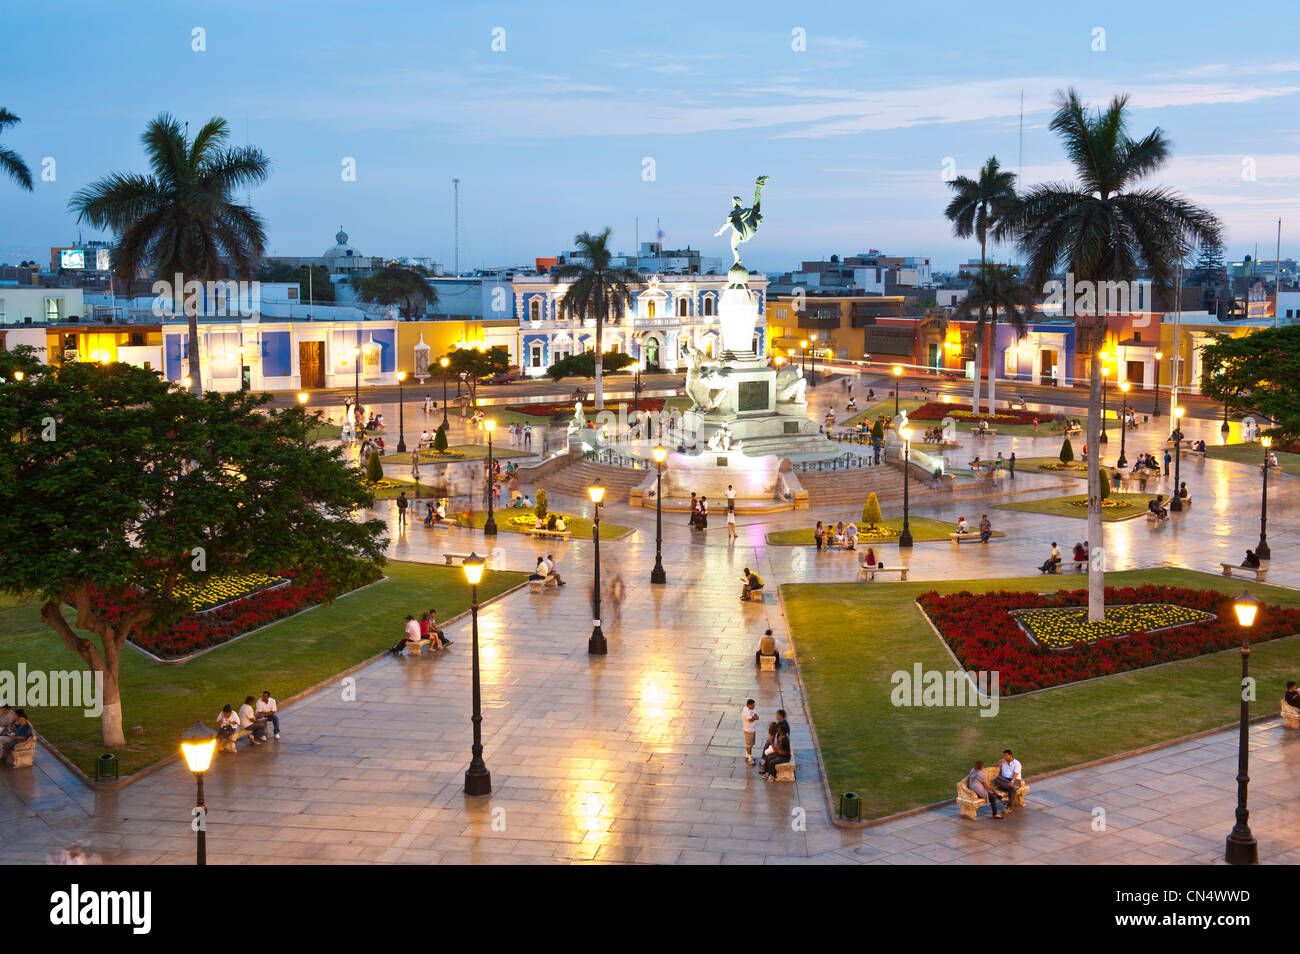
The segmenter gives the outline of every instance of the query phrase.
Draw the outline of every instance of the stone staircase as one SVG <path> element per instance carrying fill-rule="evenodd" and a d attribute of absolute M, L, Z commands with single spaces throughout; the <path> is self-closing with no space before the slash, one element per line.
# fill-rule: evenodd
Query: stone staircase
<path fill-rule="evenodd" d="M 887 466 L 875 466 L 861 469 L 819 472 L 815 471 L 795 474 L 808 494 L 810 507 L 855 505 L 860 508 L 870 493 L 875 493 L 881 502 L 897 500 L 901 501 L 903 494 L 903 475 L 902 470 Z M 914 476 L 910 490 L 911 495 L 916 496 L 921 489 L 921 483 Z"/>
<path fill-rule="evenodd" d="M 647 475 L 646 470 L 634 470 L 593 463 L 579 459 L 536 480 L 536 486 L 545 489 L 548 495 L 565 494 L 588 500 L 588 488 L 594 484 L 600 483 L 606 487 L 606 502 L 628 503 L 630 491 L 644 481 Z"/>

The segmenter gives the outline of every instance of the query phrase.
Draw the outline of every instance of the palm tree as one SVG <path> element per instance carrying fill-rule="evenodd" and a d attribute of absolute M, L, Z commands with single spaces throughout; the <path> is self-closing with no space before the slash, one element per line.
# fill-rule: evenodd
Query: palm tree
<path fill-rule="evenodd" d="M 0 145 L 0 169 L 29 192 L 33 190 L 33 182 L 29 168 L 20 156 L 16 152 Z M 19 117 L 11 113 L 6 109 L 0 106 L 0 132 L 11 126 L 16 125 L 21 121 Z"/>
<path fill-rule="evenodd" d="M 1023 336 L 1036 306 L 1036 297 L 1030 288 L 1021 283 L 1017 268 L 990 264 L 982 267 L 969 294 L 954 306 L 953 320 L 969 321 L 976 315 L 976 342 L 982 339 L 987 324 L 990 334 L 990 349 L 989 414 L 995 414 L 994 376 L 993 372 L 996 349 L 996 327 L 1001 317 L 1014 327 L 1017 339 Z M 978 418 L 979 412 L 977 406 L 973 411 Z"/>
<path fill-rule="evenodd" d="M 594 318 L 596 331 L 595 366 L 595 411 L 604 410 L 602 381 L 603 325 L 606 318 L 621 317 L 632 296 L 631 287 L 639 282 L 639 276 L 629 269 L 611 266 L 611 253 L 607 245 L 612 230 L 608 227 L 596 235 L 586 232 L 575 236 L 576 251 L 589 265 L 567 262 L 551 269 L 553 284 L 570 283 L 559 304 L 578 319 Z"/>
<path fill-rule="evenodd" d="M 1015 175 L 1001 170 L 996 156 L 992 156 L 984 164 L 977 179 L 959 176 L 949 182 L 949 187 L 956 193 L 945 210 L 945 215 L 953 224 L 954 234 L 959 238 L 977 237 L 980 244 L 981 275 L 987 263 L 986 249 L 989 236 L 998 242 L 1010 236 L 1008 221 L 1016 206 Z M 976 336 L 974 385 L 972 410 L 978 416 L 980 409 L 980 384 L 982 372 L 982 351 L 985 317 L 981 307 Z M 992 397 L 993 384 L 990 380 L 989 414 L 995 413 Z M 990 347 L 990 379 L 995 375 Z"/>
<path fill-rule="evenodd" d="M 69 208 L 78 213 L 78 221 L 114 231 L 116 242 L 113 257 L 113 276 L 129 287 L 142 268 L 171 281 L 178 275 L 205 283 L 223 278 L 226 260 L 238 278 L 249 280 L 267 241 L 263 222 L 250 206 L 234 201 L 235 191 L 261 183 L 269 174 L 270 160 L 254 146 L 227 148 L 228 127 L 224 118 L 212 117 L 190 141 L 186 126 L 165 112 L 150 122 L 141 138 L 150 167 L 150 174 L 113 173 L 81 189 L 70 199 Z M 184 295 L 183 288 L 173 288 L 173 303 L 185 299 L 189 334 L 189 375 L 194 393 L 201 393 L 196 297 Z"/>
<path fill-rule="evenodd" d="M 1221 224 L 1213 214 L 1165 188 L 1140 185 L 1163 166 L 1170 153 L 1170 144 L 1158 127 L 1140 140 L 1127 135 L 1126 95 L 1116 96 L 1105 110 L 1089 111 L 1073 89 L 1062 93 L 1050 129 L 1058 135 L 1076 172 L 1078 183 L 1050 183 L 1037 186 L 1022 197 L 1012 223 L 1020 250 L 1027 255 L 1029 284 L 1035 288 L 1043 287 L 1059 269 L 1072 273 L 1077 287 L 1079 282 L 1136 281 L 1143 273 L 1157 285 L 1170 288 L 1175 267 L 1197 246 L 1221 241 Z M 1089 539 L 1095 548 L 1103 539 L 1099 469 L 1102 348 L 1106 329 L 1106 304 L 1100 294 L 1097 307 L 1084 323 L 1076 319 L 1082 345 L 1085 339 L 1090 353 L 1090 393 L 1087 441 L 1092 451 L 1088 459 Z M 1104 616 L 1104 574 L 1089 573 L 1089 620 L 1100 621 Z"/>
<path fill-rule="evenodd" d="M 381 270 L 369 276 L 355 280 L 354 284 L 359 300 L 380 305 L 397 305 L 403 318 L 410 321 L 415 317 L 417 306 L 422 314 L 428 306 L 437 306 L 438 294 L 421 272 L 415 269 L 395 264 L 388 264 Z"/>

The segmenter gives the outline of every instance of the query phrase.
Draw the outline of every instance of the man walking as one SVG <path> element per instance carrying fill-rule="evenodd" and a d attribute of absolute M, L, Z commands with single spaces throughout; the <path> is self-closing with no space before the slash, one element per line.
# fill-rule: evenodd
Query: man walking
<path fill-rule="evenodd" d="M 1014 451 L 1012 451 L 1008 460 L 1009 468 L 1009 475 L 1010 479 L 1014 479 L 1015 473 L 1016 456 Z"/>
<path fill-rule="evenodd" d="M 399 530 L 404 529 L 406 525 L 406 515 L 409 504 L 404 490 L 399 493 L 396 503 L 398 518 L 398 526 Z"/>

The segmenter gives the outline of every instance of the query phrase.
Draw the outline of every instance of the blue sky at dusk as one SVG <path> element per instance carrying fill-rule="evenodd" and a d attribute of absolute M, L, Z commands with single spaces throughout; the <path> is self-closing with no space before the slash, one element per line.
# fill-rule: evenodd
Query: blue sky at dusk
<path fill-rule="evenodd" d="M 341 224 L 364 255 L 425 255 L 452 266 L 452 177 L 461 178 L 461 268 L 528 262 L 570 248 L 575 232 L 612 226 L 617 249 L 632 251 L 637 216 L 642 240 L 653 239 L 658 216 L 666 243 L 725 254 L 725 239 L 712 238 L 734 193 L 750 198 L 755 175 L 769 174 L 763 230 L 744 250 L 750 267 L 785 271 L 802 259 L 877 249 L 894 254 L 928 255 L 945 268 L 979 254 L 973 242 L 955 240 L 945 219 L 944 159 L 969 175 L 992 153 L 1027 184 L 1070 177 L 1063 154 L 1048 127 L 1056 90 L 1073 85 L 1094 105 L 1121 91 L 1131 94 L 1133 135 L 1161 126 L 1174 143 L 1174 157 L 1158 180 L 1216 211 L 1227 223 L 1227 255 L 1273 257 L 1277 218 L 1283 218 L 1283 255 L 1300 255 L 1300 56 L 1294 44 L 1297 7 L 1280 1 L 1233 7 L 1217 3 L 965 4 L 649 4 L 173 2 L 8 8 L 0 41 L 0 104 L 23 119 L 0 140 L 23 156 L 39 181 L 31 195 L 0 179 L 0 262 L 48 258 L 48 248 L 76 239 L 77 225 L 65 205 L 75 190 L 110 171 L 144 171 L 139 135 L 149 119 L 166 110 L 195 127 L 214 114 L 229 119 L 234 144 L 255 143 L 273 159 L 273 175 L 251 198 L 268 224 L 270 254 L 319 255 Z M 1017 144 L 1021 92 L 1024 97 L 1023 160 Z M 356 161 L 356 182 L 340 177 L 345 158 Z M 40 181 L 45 157 L 54 159 L 55 181 Z M 206 51 L 192 50 L 193 29 L 205 30 Z M 795 29 L 806 33 L 806 51 L 791 49 Z M 495 28 L 504 30 L 504 52 L 492 50 Z M 654 159 L 654 180 L 642 179 L 645 158 Z"/>

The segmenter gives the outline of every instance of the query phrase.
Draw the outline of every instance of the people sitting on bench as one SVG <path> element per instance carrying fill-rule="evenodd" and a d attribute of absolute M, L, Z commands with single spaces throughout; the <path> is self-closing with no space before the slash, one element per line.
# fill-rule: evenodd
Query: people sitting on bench
<path fill-rule="evenodd" d="M 991 537 L 992 533 L 992 525 L 986 513 L 982 517 L 979 528 L 980 542 L 986 544 Z"/>
<path fill-rule="evenodd" d="M 539 556 L 537 562 L 534 572 L 528 577 L 529 581 L 534 581 L 545 580 L 549 574 L 551 569 L 543 557 Z"/>
<path fill-rule="evenodd" d="M 1004 814 L 1002 806 L 1004 799 L 1000 794 L 988 788 L 982 760 L 976 760 L 973 767 L 966 780 L 967 787 L 976 795 L 987 800 L 993 819 L 1002 819 Z"/>
<path fill-rule="evenodd" d="M 254 697 L 250 695 L 246 697 L 244 704 L 239 708 L 239 730 L 248 730 L 252 744 L 259 745 L 266 740 L 266 723 L 256 715 L 254 708 Z"/>
<path fill-rule="evenodd" d="M 969 527 L 965 515 L 959 517 L 956 527 L 956 533 L 961 534 L 969 533 Z"/>
<path fill-rule="evenodd" d="M 844 525 L 841 520 L 835 527 L 833 535 L 833 545 L 842 550 L 846 543 Z"/>
<path fill-rule="evenodd" d="M 435 648 L 445 648 L 452 645 L 452 641 L 446 638 L 444 633 L 437 623 L 437 609 L 431 608 L 421 619 L 421 629 L 431 640 Z"/>
<path fill-rule="evenodd" d="M 1087 547 L 1085 543 L 1080 542 L 1076 542 L 1073 549 L 1072 558 L 1074 562 L 1078 563 L 1087 561 L 1088 557 Z"/>
<path fill-rule="evenodd" d="M 1056 574 L 1062 561 L 1062 557 L 1056 541 L 1051 542 L 1051 552 L 1048 558 L 1040 567 L 1040 572 L 1050 574 Z"/>
<path fill-rule="evenodd" d="M 845 538 L 844 548 L 848 550 L 856 550 L 856 544 L 858 536 L 858 529 L 855 523 L 851 521 L 845 526 L 844 534 Z"/>
<path fill-rule="evenodd" d="M 0 755 L 8 755 L 18 744 L 33 738 L 35 731 L 28 720 L 24 709 L 20 708 L 13 711 L 13 722 L 9 727 L 8 732 L 0 746 Z"/>
<path fill-rule="evenodd" d="M 1149 512 L 1155 514 L 1158 519 L 1165 519 L 1168 514 L 1167 508 L 1163 504 L 1164 499 L 1163 495 L 1157 495 L 1153 500 L 1149 501 L 1148 508 Z"/>
<path fill-rule="evenodd" d="M 994 786 L 1004 792 L 1012 792 L 1023 785 L 1022 766 L 1014 757 L 1010 749 L 1005 749 L 999 765 L 999 775 L 994 780 Z"/>
<path fill-rule="evenodd" d="M 1261 561 L 1253 550 L 1247 548 L 1244 559 L 1240 566 L 1244 568 L 1255 569 L 1259 569 L 1261 565 Z"/>
<path fill-rule="evenodd" d="M 404 628 L 403 636 L 388 650 L 395 655 L 400 653 L 405 646 L 408 640 L 414 642 L 419 641 L 422 637 L 420 624 L 413 615 L 408 614 Z"/>
<path fill-rule="evenodd" d="M 230 704 L 226 704 L 218 715 L 217 720 L 217 730 L 219 739 L 226 740 L 234 738 L 238 731 L 240 722 L 239 716 Z"/>
<path fill-rule="evenodd" d="M 760 769 L 760 773 L 765 780 L 771 782 L 776 780 L 776 765 L 788 763 L 791 759 L 791 750 L 788 725 L 779 722 L 776 726 L 776 733 L 770 752 L 764 755 Z"/>
<path fill-rule="evenodd" d="M 1186 482 L 1181 482 L 1177 495 L 1181 499 L 1189 499 L 1189 493 Z"/>
<path fill-rule="evenodd" d="M 1205 453 L 1206 449 L 1206 445 L 1204 440 L 1199 440 L 1193 443 L 1193 450 L 1201 453 Z"/>
<path fill-rule="evenodd" d="M 760 644 L 758 649 L 755 654 L 755 665 L 760 667 L 763 657 L 774 658 L 774 665 L 779 668 L 781 662 L 779 654 L 777 651 L 774 637 L 771 629 L 767 629 L 764 635 L 760 640 Z"/>
<path fill-rule="evenodd" d="M 873 548 L 868 548 L 862 559 L 862 566 L 868 568 L 877 568 L 878 562 Z"/>
<path fill-rule="evenodd" d="M 1284 701 L 1290 706 L 1294 708 L 1300 709 L 1300 691 L 1298 691 L 1296 682 L 1292 681 L 1288 681 L 1286 687 L 1286 691 L 1284 695 Z"/>
<path fill-rule="evenodd" d="M 555 583 L 560 586 L 567 585 L 558 572 L 556 568 L 557 562 L 553 554 L 547 553 L 547 562 L 549 569 L 547 575 L 548 579 L 554 579 Z"/>
<path fill-rule="evenodd" d="M 742 589 L 741 599 L 746 600 L 750 599 L 751 595 L 757 594 L 761 596 L 761 592 L 764 584 L 762 578 L 747 567 L 745 567 L 743 572 L 742 579 L 743 588 Z"/>

